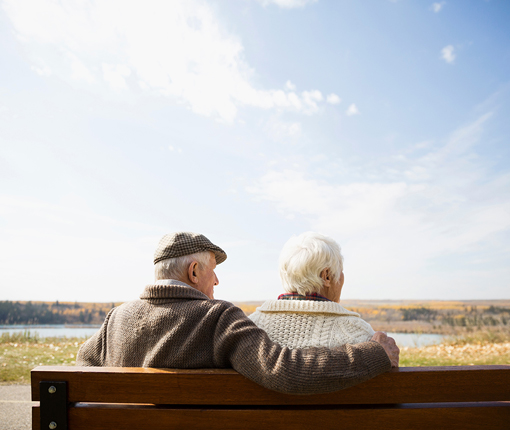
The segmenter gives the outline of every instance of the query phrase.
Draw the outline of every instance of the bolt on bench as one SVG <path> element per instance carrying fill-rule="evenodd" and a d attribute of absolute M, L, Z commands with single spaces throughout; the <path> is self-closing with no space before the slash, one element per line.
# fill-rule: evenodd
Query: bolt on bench
<path fill-rule="evenodd" d="M 299 396 L 283 394 L 266 389 L 230 369 L 175 369 L 41 366 L 31 370 L 32 401 L 39 401 L 40 405 L 33 408 L 33 429 L 81 430 L 132 429 L 142 428 L 151 430 L 188 428 L 199 429 L 352 429 L 487 429 L 510 429 L 510 365 L 425 367 L 395 369 L 357 386 L 329 394 Z"/>

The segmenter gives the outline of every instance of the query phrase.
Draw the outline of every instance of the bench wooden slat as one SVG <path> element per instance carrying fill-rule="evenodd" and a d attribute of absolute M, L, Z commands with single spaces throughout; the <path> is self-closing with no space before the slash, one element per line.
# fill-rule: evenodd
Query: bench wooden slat
<path fill-rule="evenodd" d="M 223 369 L 182 370 L 176 369 L 102 368 L 51 366 L 36 367 L 32 372 L 32 400 L 39 401 L 39 381 L 68 381 L 68 401 L 73 402 L 142 403 L 166 404 L 241 405 L 357 404 L 381 404 L 406 403 L 510 401 L 510 365 L 493 366 L 469 366 L 402 368 L 383 374 L 362 384 L 333 393 L 310 396 L 285 395 L 266 389 L 247 379 L 233 370 Z"/>
<path fill-rule="evenodd" d="M 467 404 L 460 406 L 451 404 L 421 405 L 402 405 L 398 407 L 381 407 L 359 408 L 330 409 L 310 411 L 305 409 L 283 410 L 245 409 L 171 409 L 167 408 L 130 406 L 112 408 L 102 405 L 83 405 L 69 409 L 69 428 L 73 430 L 113 430 L 141 428 L 150 428 L 151 430 L 188 428 L 213 430 L 218 429 L 259 429 L 263 427 L 277 430 L 318 428 L 323 429 L 371 429 L 376 428 L 382 430 L 435 429 L 506 429 L 510 420 L 510 402 L 493 402 L 491 403 Z M 34 408 L 34 429 L 39 429 L 38 408 Z"/>

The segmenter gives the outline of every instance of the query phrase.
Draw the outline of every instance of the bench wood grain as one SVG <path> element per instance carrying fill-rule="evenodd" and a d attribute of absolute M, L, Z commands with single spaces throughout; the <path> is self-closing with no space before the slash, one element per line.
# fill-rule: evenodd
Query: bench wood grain
<path fill-rule="evenodd" d="M 426 428 L 510 428 L 510 365 L 495 366 L 468 366 L 405 368 L 395 369 L 361 384 L 335 393 L 301 396 L 282 394 L 263 388 L 230 369 L 192 369 L 106 368 L 43 366 L 32 369 L 32 400 L 39 401 L 39 382 L 44 381 L 67 381 L 68 419 L 69 429 L 171 428 L 227 428 L 260 429 L 261 425 L 269 428 L 375 428 L 383 429 Z M 39 429 L 39 406 L 33 410 L 33 429 Z"/>

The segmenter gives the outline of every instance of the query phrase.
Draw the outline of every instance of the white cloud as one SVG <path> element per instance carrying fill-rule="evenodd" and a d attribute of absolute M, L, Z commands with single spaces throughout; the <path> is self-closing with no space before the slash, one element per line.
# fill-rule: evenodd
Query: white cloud
<path fill-rule="evenodd" d="M 289 122 L 275 118 L 270 120 L 268 124 L 268 133 L 271 138 L 276 141 L 285 143 L 288 142 L 293 142 L 297 138 L 301 136 L 302 132 L 302 125 L 298 122 Z"/>
<path fill-rule="evenodd" d="M 198 114 L 217 117 L 230 122 L 236 117 L 239 107 L 251 106 L 263 109 L 276 109 L 309 114 L 318 112 L 323 99 L 321 92 L 314 89 L 297 94 L 294 85 L 288 80 L 285 90 L 257 88 L 253 80 L 253 72 L 244 59 L 242 41 L 221 26 L 213 8 L 202 0 L 183 0 L 179 1 L 149 0 L 143 3 L 118 0 L 76 0 L 63 3 L 46 0 L 4 0 L 4 8 L 14 27 L 19 40 L 25 47 L 37 73 L 45 75 L 51 73 L 72 83 L 80 81 L 89 85 L 89 90 L 103 94 L 106 87 L 115 91 L 131 89 L 132 94 L 142 91 L 164 96 L 185 104 Z M 307 2 L 281 1 L 281 7 L 296 7 Z M 137 84 L 130 87 L 130 81 Z"/>
<path fill-rule="evenodd" d="M 83 62 L 79 58 L 72 54 L 68 52 L 69 61 L 70 59 L 71 77 L 72 79 L 80 81 L 81 80 L 85 81 L 90 84 L 94 82 L 95 79 L 91 72 Z M 44 67 L 49 69 L 48 65 Z"/>
<path fill-rule="evenodd" d="M 452 45 L 448 45 L 441 50 L 441 56 L 447 63 L 451 64 L 453 63 L 455 59 L 454 48 Z"/>
<path fill-rule="evenodd" d="M 295 85 L 289 80 L 288 79 L 285 86 L 286 88 L 287 89 L 291 91 L 295 91 L 296 89 L 296 85 Z"/>
<path fill-rule="evenodd" d="M 307 4 L 311 4 L 316 2 L 319 0 L 257 0 L 264 6 L 268 6 L 266 5 L 274 4 L 280 7 L 281 8 L 289 9 L 294 8 L 301 8 L 307 5 Z"/>
<path fill-rule="evenodd" d="M 131 75 L 131 71 L 128 66 L 122 65 L 112 65 L 104 63 L 102 65 L 103 77 L 105 81 L 109 83 L 112 89 L 118 90 L 127 89 L 127 84 L 125 78 Z"/>
<path fill-rule="evenodd" d="M 446 2 L 442 1 L 444 2 L 436 2 L 432 4 L 431 9 L 434 13 L 437 13 L 441 11 L 442 9 L 446 4 Z"/>
<path fill-rule="evenodd" d="M 288 134 L 292 136 L 299 135 L 301 132 L 301 124 L 297 122 L 294 122 L 290 124 L 287 130 L 288 130 Z"/>
<path fill-rule="evenodd" d="M 33 70 L 38 74 L 41 76 L 45 76 L 46 77 L 51 75 L 52 73 L 51 69 L 47 66 L 40 67 L 32 66 L 32 70 Z"/>
<path fill-rule="evenodd" d="M 323 97 L 321 92 L 317 90 L 312 90 L 314 91 L 303 91 L 302 94 L 302 98 L 306 108 L 305 112 L 309 113 L 313 113 L 317 111 L 318 107 L 317 103 L 323 101 Z"/>
<path fill-rule="evenodd" d="M 168 148 L 171 152 L 175 152 L 174 151 L 180 154 L 181 152 L 182 154 L 182 150 L 181 148 L 177 148 L 171 145 L 169 145 Z"/>
<path fill-rule="evenodd" d="M 400 288 L 401 297 L 423 297 L 434 293 L 437 298 L 455 297 L 454 286 L 472 276 L 465 286 L 464 295 L 482 296 L 478 286 L 487 276 L 492 277 L 490 268 L 470 267 L 469 252 L 474 253 L 485 247 L 496 255 L 504 255 L 510 252 L 509 242 L 499 239 L 510 232 L 510 175 L 495 176 L 489 180 L 485 174 L 485 168 L 474 154 L 474 149 L 480 142 L 484 126 L 492 115 L 488 112 L 469 124 L 454 131 L 440 147 L 419 156 L 391 156 L 374 171 L 370 165 L 351 166 L 351 171 L 364 172 L 357 182 L 317 174 L 311 159 L 308 165 L 297 169 L 276 170 L 272 168 L 247 190 L 258 200 L 271 202 L 282 216 L 297 215 L 309 228 L 335 237 L 344 249 L 350 285 L 372 298 L 397 296 Z M 441 280 L 441 266 L 446 261 L 451 264 L 445 277 Z M 350 167 L 342 167 L 343 178 L 351 177 L 347 171 Z M 504 291 L 505 286 L 501 282 L 507 275 L 493 291 Z M 465 266 L 469 267 L 465 271 L 458 269 Z M 381 287 L 389 288 L 386 294 Z"/>
<path fill-rule="evenodd" d="M 346 115 L 348 116 L 351 116 L 356 115 L 360 113 L 358 109 L 354 103 L 350 105 L 346 111 Z"/>
<path fill-rule="evenodd" d="M 337 95 L 333 93 L 332 93 L 328 95 L 326 100 L 327 100 L 328 103 L 335 105 L 335 104 L 339 104 L 341 101 L 340 97 Z"/>

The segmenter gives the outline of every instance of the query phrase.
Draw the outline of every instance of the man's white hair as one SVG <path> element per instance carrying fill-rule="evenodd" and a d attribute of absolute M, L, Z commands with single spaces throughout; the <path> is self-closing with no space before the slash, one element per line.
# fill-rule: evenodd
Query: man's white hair
<path fill-rule="evenodd" d="M 339 281 L 343 268 L 343 257 L 339 245 L 331 238 L 315 232 L 307 232 L 293 237 L 287 241 L 280 254 L 279 265 L 280 276 L 285 292 L 295 292 L 302 295 L 320 292 L 323 286 L 323 280 L 320 275 L 324 269 L 329 269 L 331 280 L 337 282 Z"/>
<path fill-rule="evenodd" d="M 200 267 L 207 266 L 214 257 L 214 253 L 208 251 L 182 256 L 181 257 L 165 259 L 160 261 L 155 264 L 155 280 L 168 279 L 180 280 L 187 279 L 187 273 L 189 266 L 193 261 L 197 261 L 199 263 Z"/>

